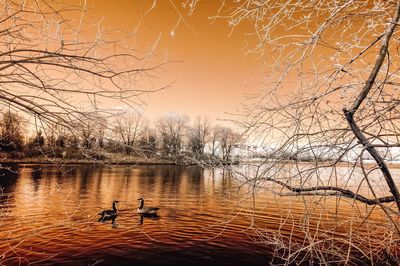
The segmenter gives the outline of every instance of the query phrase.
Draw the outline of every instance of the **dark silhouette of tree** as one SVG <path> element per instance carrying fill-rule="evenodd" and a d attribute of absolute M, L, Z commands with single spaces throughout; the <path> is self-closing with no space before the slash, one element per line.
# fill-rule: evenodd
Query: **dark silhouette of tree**
<path fill-rule="evenodd" d="M 188 116 L 174 113 L 173 113 L 162 116 L 158 121 L 157 125 L 158 123 L 157 129 L 158 128 L 162 143 L 162 149 L 164 154 L 175 155 L 180 153 L 182 149 L 183 145 L 183 139 L 185 132 L 187 128 L 187 124 L 189 120 Z"/>
<path fill-rule="evenodd" d="M 31 145 L 35 147 L 42 148 L 45 144 L 45 140 L 42 134 L 42 132 L 43 131 L 39 130 L 34 138 L 32 139 L 31 144 Z"/>
<path fill-rule="evenodd" d="M 116 120 L 116 125 L 114 130 L 122 142 L 126 153 L 126 155 L 130 155 L 138 147 L 135 147 L 137 143 L 145 128 L 145 124 L 146 122 L 141 114 L 135 113 L 126 113 L 118 116 Z"/>
<path fill-rule="evenodd" d="M 188 138 L 189 136 L 189 144 L 192 151 L 195 155 L 203 155 L 204 153 L 205 146 L 208 141 L 211 129 L 210 123 L 208 119 L 205 117 L 198 117 L 195 121 L 193 126 L 189 129 Z"/>
<path fill-rule="evenodd" d="M 1 128 L 0 149 L 7 152 L 14 151 L 23 151 L 24 141 L 22 123 L 22 118 L 15 113 L 10 111 L 3 114 Z"/>
<path fill-rule="evenodd" d="M 157 151 L 157 138 L 155 133 L 154 130 L 147 128 L 146 128 L 143 133 L 141 138 L 140 139 L 139 143 L 140 151 L 148 157 L 151 156 L 155 156 Z"/>

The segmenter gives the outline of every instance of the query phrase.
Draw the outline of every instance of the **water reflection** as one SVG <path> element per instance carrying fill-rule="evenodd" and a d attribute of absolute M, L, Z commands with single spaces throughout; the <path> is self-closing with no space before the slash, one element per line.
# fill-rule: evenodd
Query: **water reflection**
<path fill-rule="evenodd" d="M 116 222 L 118 216 L 116 215 L 112 215 L 114 216 L 101 216 L 98 220 L 98 222 L 102 223 L 106 223 L 107 221 L 111 221 L 112 228 L 113 227 L 117 227 L 118 224 Z"/>
<path fill-rule="evenodd" d="M 1 192 L 6 193 L 7 193 L 11 192 L 15 190 L 15 184 L 19 176 L 20 170 L 20 166 L 17 164 L 2 164 L 0 168 L 0 186 Z"/>
<path fill-rule="evenodd" d="M 275 234 L 279 234 L 302 241 L 306 233 L 299 221 L 305 217 L 320 216 L 321 210 L 325 211 L 322 221 L 309 220 L 308 225 L 313 230 L 317 228 L 337 228 L 329 235 L 344 234 L 348 228 L 347 217 L 355 214 L 349 205 L 343 204 L 337 210 L 335 203 L 328 200 L 322 206 L 307 202 L 307 209 L 304 204 L 305 199 L 289 198 L 277 198 L 269 193 L 248 194 L 240 195 L 244 189 L 238 190 L 239 185 L 231 172 L 220 169 L 202 169 L 198 167 L 160 166 L 117 167 L 69 166 L 57 167 L 41 165 L 12 165 L 12 172 L 1 171 L 0 186 L 9 193 L 6 200 L 2 199 L 2 213 L 8 213 L 2 216 L 2 230 L 0 234 L 0 249 L 5 251 L 4 259 L 10 264 L 17 264 L 22 256 L 31 262 L 44 261 L 49 264 L 87 265 L 97 261 L 104 265 L 123 263 L 128 265 L 171 264 L 194 265 L 204 264 L 211 265 L 265 265 L 273 250 L 261 240 Z M 147 206 L 160 206 L 159 215 L 137 215 L 139 197 L 145 197 Z M 120 201 L 118 215 L 106 217 L 100 220 L 97 214 L 101 210 L 108 209 L 114 200 Z M 340 225 L 334 224 L 329 209 L 335 210 L 334 214 L 341 219 Z M 13 252 L 13 247 L 18 247 L 17 254 Z M 58 254 L 50 257 L 43 254 Z M 364 226 L 361 230 L 368 230 Z"/>
<path fill-rule="evenodd" d="M 139 218 L 138 223 L 139 225 L 143 225 L 145 219 L 156 220 L 160 219 L 160 216 L 156 213 L 151 213 L 149 214 L 138 214 Z"/>
<path fill-rule="evenodd" d="M 34 190 L 37 192 L 41 178 L 42 178 L 42 168 L 39 166 L 34 166 L 32 170 L 32 178 L 34 182 Z"/>

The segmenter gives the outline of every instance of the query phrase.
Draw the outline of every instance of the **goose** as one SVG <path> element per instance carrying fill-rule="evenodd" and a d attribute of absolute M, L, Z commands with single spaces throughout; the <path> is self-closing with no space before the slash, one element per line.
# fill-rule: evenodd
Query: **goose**
<path fill-rule="evenodd" d="M 138 201 L 140 201 L 140 205 L 138 209 L 137 208 L 137 213 L 143 215 L 157 215 L 156 211 L 160 209 L 157 207 L 144 207 L 144 200 L 143 198 L 139 198 Z"/>
<path fill-rule="evenodd" d="M 119 203 L 119 201 L 114 200 L 112 203 L 112 209 L 110 210 L 104 210 L 98 213 L 101 217 L 99 220 L 100 221 L 108 220 L 112 219 L 115 220 L 115 218 L 118 214 L 117 203 Z"/>

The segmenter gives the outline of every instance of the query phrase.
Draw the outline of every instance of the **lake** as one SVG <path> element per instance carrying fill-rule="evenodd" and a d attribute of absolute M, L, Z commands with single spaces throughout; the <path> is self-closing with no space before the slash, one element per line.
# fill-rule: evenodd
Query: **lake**
<path fill-rule="evenodd" d="M 284 252 L 278 236 L 285 236 L 292 243 L 303 243 L 310 232 L 321 232 L 337 237 L 346 233 L 355 221 L 347 218 L 353 215 L 354 204 L 343 203 L 338 209 L 336 201 L 327 199 L 321 207 L 321 202 L 294 197 L 277 197 L 266 191 L 257 192 L 242 186 L 238 192 L 240 182 L 224 169 L 204 169 L 194 166 L 113 166 L 69 165 L 61 167 L 54 165 L 21 165 L 9 165 L 9 170 L 2 170 L 0 179 L 1 195 L 0 261 L 5 265 L 30 264 L 50 265 L 55 264 L 82 265 L 266 265 L 279 262 L 279 252 Z M 136 213 L 139 197 L 145 198 L 145 205 L 160 207 L 159 217 L 143 218 Z M 112 221 L 98 222 L 98 212 L 104 209 L 110 209 L 113 200 L 119 200 L 119 214 L 113 225 Z M 372 232 L 364 226 L 357 229 L 360 236 Z M 310 219 L 304 229 L 305 212 Z M 371 219 L 379 220 L 380 216 L 371 214 Z"/>

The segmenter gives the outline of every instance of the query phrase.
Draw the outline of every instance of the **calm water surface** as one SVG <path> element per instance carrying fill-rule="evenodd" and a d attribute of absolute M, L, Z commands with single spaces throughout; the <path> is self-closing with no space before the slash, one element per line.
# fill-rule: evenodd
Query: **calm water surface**
<path fill-rule="evenodd" d="M 1 223 L 2 225 L 0 249 L 4 264 L 16 264 L 23 263 L 86 265 L 98 264 L 107 265 L 115 264 L 136 265 L 164 265 L 168 264 L 185 265 L 265 265 L 268 261 L 268 248 L 263 244 L 254 242 L 250 233 L 247 215 L 237 215 L 237 199 L 230 190 L 232 181 L 220 171 L 204 171 L 197 167 L 156 166 L 120 167 L 69 166 L 61 171 L 56 166 L 36 165 L 20 165 L 12 167 L 13 173 L 3 171 L 0 183 L 3 190 Z M 110 209 L 112 200 L 119 200 L 120 213 L 114 226 L 110 221 L 103 223 L 97 222 L 97 212 L 103 209 Z M 157 219 L 144 218 L 142 222 L 136 211 L 138 197 L 145 197 L 145 205 L 155 205 L 161 208 Z"/>
<path fill-rule="evenodd" d="M 78 165 L 65 167 L 61 170 L 55 166 L 47 165 L 13 165 L 9 171 L 3 171 L 0 180 L 2 191 L 1 204 L 0 261 L 6 265 L 37 263 L 41 265 L 52 264 L 83 265 L 268 265 L 272 257 L 272 247 L 265 244 L 262 238 L 277 231 L 302 239 L 302 233 L 293 233 L 293 226 L 281 226 L 280 223 L 287 213 L 283 209 L 291 208 L 290 216 L 303 213 L 304 203 L 298 204 L 293 197 L 276 199 L 266 192 L 257 196 L 254 202 L 251 194 L 237 195 L 237 182 L 222 170 L 204 170 L 197 167 L 159 166 L 112 167 L 86 166 Z M 146 205 L 160 206 L 158 219 L 144 218 L 142 221 L 136 213 L 138 197 L 143 197 Z M 97 213 L 103 209 L 110 209 L 113 200 L 119 200 L 120 213 L 113 226 L 110 221 L 99 223 Z M 337 229 L 337 235 L 342 232 L 343 222 Z M 333 221 L 327 217 L 327 225 Z M 337 210 L 333 215 L 342 215 Z M 348 213 L 344 207 L 343 214 Z"/>

